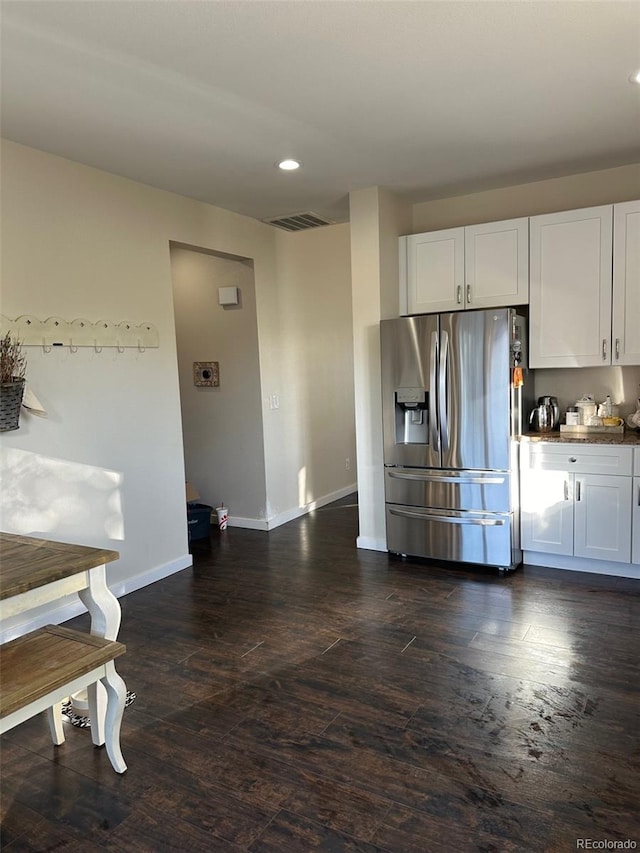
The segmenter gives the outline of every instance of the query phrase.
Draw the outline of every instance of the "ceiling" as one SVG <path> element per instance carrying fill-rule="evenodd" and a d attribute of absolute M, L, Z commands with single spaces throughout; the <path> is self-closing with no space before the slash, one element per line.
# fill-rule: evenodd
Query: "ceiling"
<path fill-rule="evenodd" d="M 2 0 L 2 136 L 15 141 L 262 220 L 309 210 L 335 221 L 347 220 L 349 191 L 382 185 L 415 202 L 640 161 L 640 87 L 627 81 L 640 66 L 640 3 L 590 0 L 472 0 L 354 0 L 236 0 L 232 2 L 180 0 L 44 0 Z M 297 157 L 304 165 L 297 173 L 282 173 L 273 164 L 284 157 Z"/>

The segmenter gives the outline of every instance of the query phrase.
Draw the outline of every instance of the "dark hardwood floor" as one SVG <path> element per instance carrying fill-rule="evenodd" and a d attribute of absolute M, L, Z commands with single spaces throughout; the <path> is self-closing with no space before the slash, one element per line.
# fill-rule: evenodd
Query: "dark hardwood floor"
<path fill-rule="evenodd" d="M 129 770 L 116 776 L 103 749 L 93 749 L 88 731 L 66 725 L 67 743 L 52 747 L 44 718 L 40 716 L 2 737 L 2 849 L 8 851 L 250 851 L 254 853 L 324 851 L 423 853 L 430 851 L 567 851 L 581 849 L 580 840 L 640 842 L 640 711 L 639 692 L 640 582 L 530 567 L 504 578 L 491 571 L 439 567 L 356 550 L 357 510 L 352 497 L 268 533 L 236 529 L 213 533 L 210 553 L 198 544 L 194 567 L 123 598 L 120 639 L 128 646 L 117 667 L 138 699 L 125 711 L 121 744 Z M 87 628 L 86 616 L 69 623 Z"/>

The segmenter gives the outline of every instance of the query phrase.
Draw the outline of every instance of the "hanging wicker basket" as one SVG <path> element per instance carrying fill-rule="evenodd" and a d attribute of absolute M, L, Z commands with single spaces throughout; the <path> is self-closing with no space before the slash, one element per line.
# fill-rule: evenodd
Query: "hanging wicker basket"
<path fill-rule="evenodd" d="M 0 431 L 5 431 L 14 430 L 19 428 L 19 418 L 25 383 L 24 379 L 19 379 L 9 382 L 0 384 Z"/>

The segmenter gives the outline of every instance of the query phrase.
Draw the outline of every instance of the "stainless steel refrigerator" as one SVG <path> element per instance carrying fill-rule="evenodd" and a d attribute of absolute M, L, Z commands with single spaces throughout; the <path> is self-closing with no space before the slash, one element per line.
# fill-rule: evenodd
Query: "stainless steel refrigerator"
<path fill-rule="evenodd" d="M 506 571 L 516 568 L 522 559 L 519 536 L 518 437 L 522 430 L 523 409 L 528 402 L 524 356 L 525 319 L 510 308 L 386 319 L 381 324 L 384 461 L 387 550 L 405 555 L 496 566 Z"/>

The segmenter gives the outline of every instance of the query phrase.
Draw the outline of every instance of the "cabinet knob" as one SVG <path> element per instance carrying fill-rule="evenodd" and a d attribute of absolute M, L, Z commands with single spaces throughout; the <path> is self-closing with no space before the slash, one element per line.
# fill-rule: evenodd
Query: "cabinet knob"
<path fill-rule="evenodd" d="M 462 289 L 460 285 L 458 285 L 457 290 L 457 303 L 461 305 L 462 299 Z"/>
<path fill-rule="evenodd" d="M 466 291 L 466 295 L 467 303 L 470 304 L 471 302 L 471 285 L 467 285 Z"/>
<path fill-rule="evenodd" d="M 606 339 L 602 339 L 602 360 L 606 362 L 607 358 L 607 343 Z"/>
<path fill-rule="evenodd" d="M 574 463 L 577 461 L 577 458 L 573 456 L 571 457 L 569 457 L 569 462 Z"/>
<path fill-rule="evenodd" d="M 620 356 L 620 339 L 616 337 L 615 344 L 615 354 L 616 360 L 619 360 Z"/>

